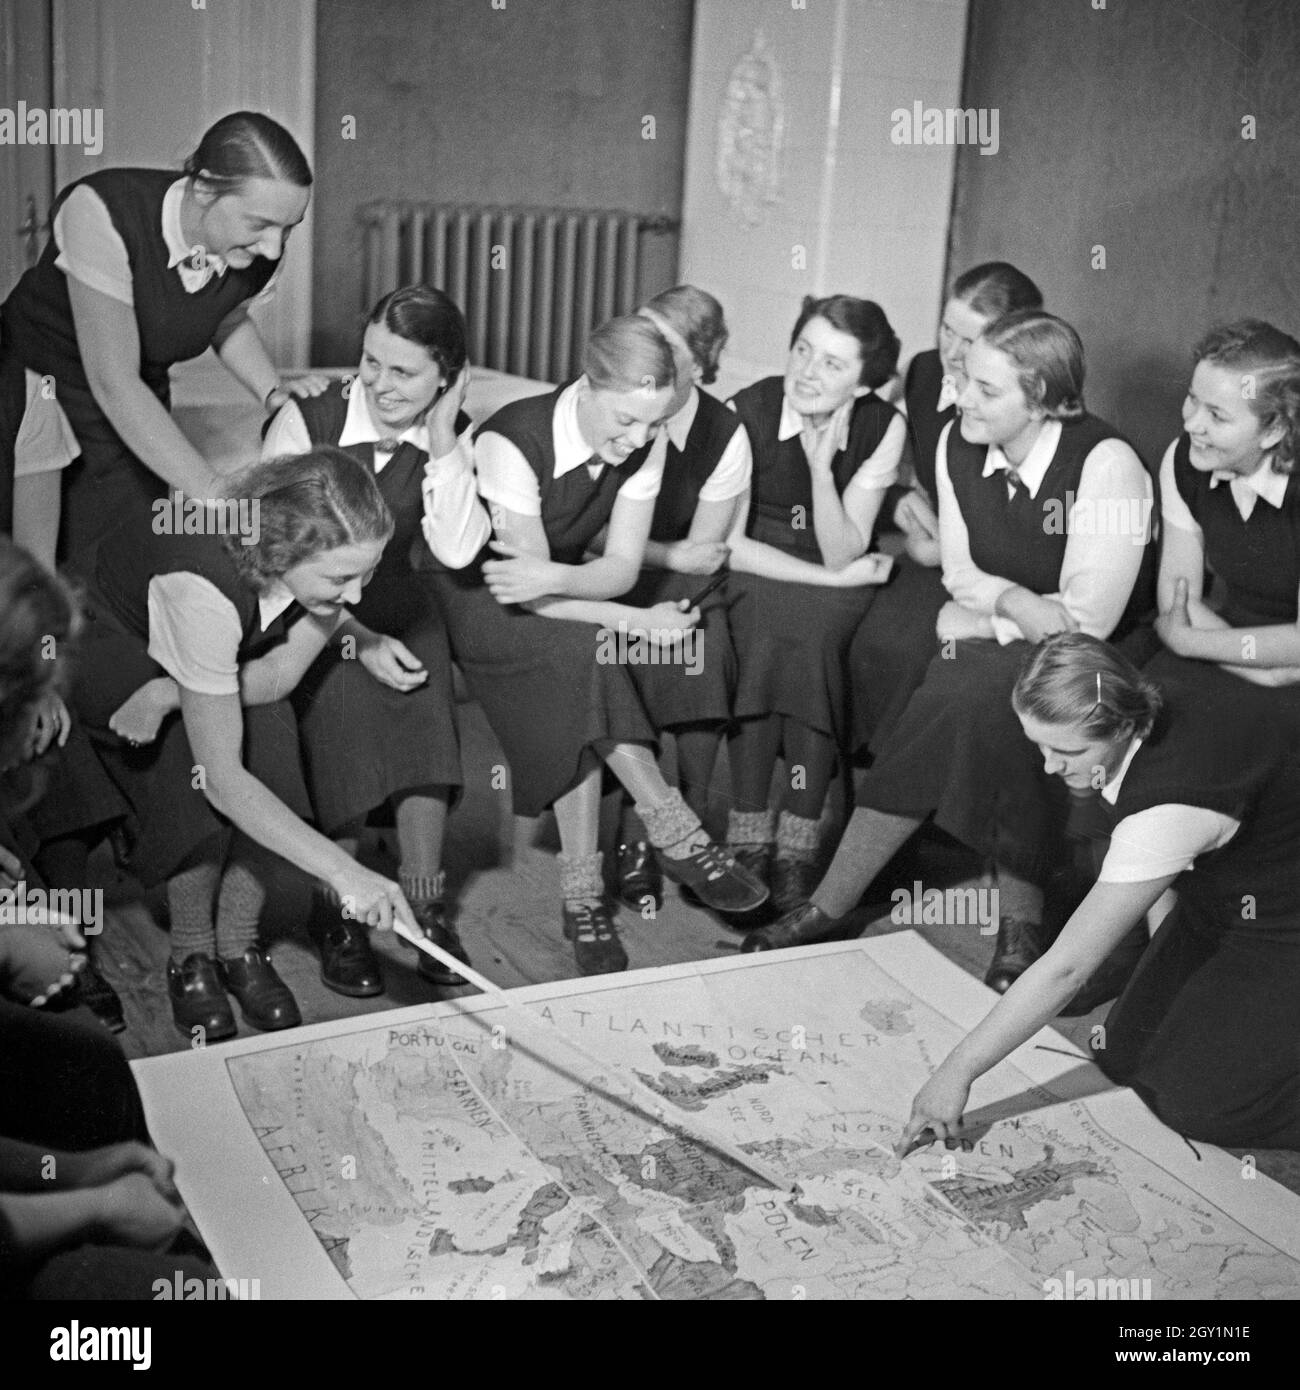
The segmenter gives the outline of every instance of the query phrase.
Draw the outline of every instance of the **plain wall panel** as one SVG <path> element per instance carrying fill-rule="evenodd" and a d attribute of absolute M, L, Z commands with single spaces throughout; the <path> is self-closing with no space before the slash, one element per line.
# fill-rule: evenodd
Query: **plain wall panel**
<path fill-rule="evenodd" d="M 503 8 L 479 0 L 332 0 L 319 8 L 317 112 L 317 239 L 313 348 L 316 362 L 349 363 L 357 352 L 364 308 L 356 207 L 377 198 L 429 200 L 452 204 L 529 205 L 622 210 L 679 217 L 693 0 L 507 0 Z M 677 237 L 646 235 L 641 289 L 648 294 L 670 286 L 676 275 Z M 355 119 L 355 140 L 342 138 L 347 116 Z M 654 117 L 654 139 L 643 139 L 645 117 Z"/>
<path fill-rule="evenodd" d="M 1088 407 L 1125 430 L 1152 464 L 1178 430 L 1193 343 L 1211 324 L 1246 315 L 1266 318 L 1293 334 L 1300 330 L 1300 276 L 1297 272 L 1295 222 L 1300 203 L 1300 111 L 1295 84 L 1300 61 L 1300 6 L 1278 0 L 1111 0 L 1104 10 L 1052 0 L 971 0 L 965 105 L 1000 108 L 1001 149 L 995 158 L 960 149 L 951 248 L 953 270 L 995 257 L 1012 260 L 1038 280 L 1050 308 L 1076 325 L 1088 349 Z M 1256 117 L 1256 139 L 1242 139 L 1244 116 Z M 1105 247 L 1106 269 L 1092 269 L 1093 247 Z"/>

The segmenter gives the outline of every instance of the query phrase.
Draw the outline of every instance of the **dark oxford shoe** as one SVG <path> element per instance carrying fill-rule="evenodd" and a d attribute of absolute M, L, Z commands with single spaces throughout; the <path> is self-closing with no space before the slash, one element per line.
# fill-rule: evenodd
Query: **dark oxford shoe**
<path fill-rule="evenodd" d="M 301 1022 L 301 1015 L 294 996 L 275 970 L 265 947 L 255 945 L 247 948 L 239 959 L 218 961 L 219 969 L 227 989 L 238 1001 L 245 1021 L 251 1026 L 263 1031 L 272 1031 L 298 1026 Z"/>
<path fill-rule="evenodd" d="M 831 918 L 809 901 L 786 914 L 777 921 L 750 934 L 741 945 L 742 952 L 766 951 L 810 944 L 826 939 L 841 926 L 841 919 Z"/>
<path fill-rule="evenodd" d="M 234 1036 L 237 1028 L 232 1010 L 214 961 L 207 954 L 195 952 L 190 955 L 178 966 L 173 960 L 168 963 L 168 989 L 175 1025 L 183 1033 L 192 1035 L 194 1028 L 202 1029 L 205 1041 L 215 1041 Z"/>

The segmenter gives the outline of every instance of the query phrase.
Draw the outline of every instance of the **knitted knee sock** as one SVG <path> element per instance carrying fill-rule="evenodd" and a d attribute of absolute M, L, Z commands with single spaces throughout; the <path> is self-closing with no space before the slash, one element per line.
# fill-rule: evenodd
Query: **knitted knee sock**
<path fill-rule="evenodd" d="M 445 872 L 441 871 L 434 876 L 414 875 L 399 867 L 398 876 L 399 884 L 405 897 L 413 906 L 422 903 L 442 903 L 445 893 Z"/>
<path fill-rule="evenodd" d="M 248 850 L 246 839 L 241 847 L 238 837 L 221 879 L 215 928 L 217 950 L 222 959 L 238 960 L 248 947 L 258 944 L 260 915 L 265 899 L 265 885 L 262 866 L 256 862 L 260 856 Z"/>
<path fill-rule="evenodd" d="M 215 844 L 209 854 L 181 869 L 168 880 L 167 893 L 171 924 L 171 957 L 178 965 L 190 955 L 197 952 L 211 956 L 215 954 L 214 905 L 221 872 L 219 849 Z"/>
<path fill-rule="evenodd" d="M 645 825 L 649 842 L 671 858 L 687 858 L 708 841 L 698 817 L 686 804 L 679 790 L 671 789 L 668 799 L 656 805 L 638 802 L 636 808 Z"/>
<path fill-rule="evenodd" d="M 562 853 L 558 854 L 562 897 L 565 903 L 573 906 L 584 905 L 591 907 L 599 906 L 604 899 L 603 865 L 603 855 L 599 850 L 593 853 L 569 856 Z"/>
<path fill-rule="evenodd" d="M 759 848 L 772 845 L 776 835 L 776 825 L 774 813 L 770 810 L 747 812 L 732 809 L 728 812 L 727 843 L 732 848 Z"/>
<path fill-rule="evenodd" d="M 820 821 L 797 815 L 784 809 L 780 814 L 776 832 L 776 847 L 778 856 L 810 864 L 817 857 Z"/>

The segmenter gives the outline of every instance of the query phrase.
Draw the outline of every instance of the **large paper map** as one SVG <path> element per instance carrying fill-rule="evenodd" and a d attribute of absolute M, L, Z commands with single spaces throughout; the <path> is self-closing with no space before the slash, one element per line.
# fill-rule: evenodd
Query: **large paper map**
<path fill-rule="evenodd" d="M 482 997 L 396 1012 L 135 1064 L 159 1147 L 177 1156 L 182 1189 L 225 1275 L 259 1279 L 262 1297 L 561 1299 L 1037 1298 L 1107 1282 L 1108 1297 L 1300 1298 L 1300 1200 L 1234 1157 L 1174 1136 L 1056 1035 L 1044 1031 L 975 1087 L 970 1139 L 951 1151 L 937 1145 L 899 1161 L 891 1151 L 916 1090 L 992 997 L 912 934 L 543 987 L 518 993 L 609 1065 L 595 1086 L 590 1064 Z M 642 1111 L 630 1072 L 654 1088 L 669 1115 L 698 1118 L 794 1185 L 786 1192 Z"/>

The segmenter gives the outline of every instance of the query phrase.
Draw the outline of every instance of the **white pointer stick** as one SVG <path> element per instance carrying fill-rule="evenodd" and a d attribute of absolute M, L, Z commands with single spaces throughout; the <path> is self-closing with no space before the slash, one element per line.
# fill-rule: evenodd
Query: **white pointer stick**
<path fill-rule="evenodd" d="M 687 1120 L 667 1113 L 660 1096 L 634 1073 L 592 1055 L 555 1023 L 543 1030 L 543 1020 L 512 998 L 510 993 L 407 926 L 394 913 L 393 926 L 395 933 L 451 969 L 468 982 L 499 1001 L 521 1018 L 527 1018 L 529 1027 L 547 1037 L 555 1037 L 600 1072 L 615 1070 L 638 1088 L 641 1094 L 655 1097 L 652 1104 L 642 1102 L 638 1107 L 667 1128 L 679 1131 L 699 1144 L 725 1157 L 779 1190 L 792 1191 L 795 1185 L 694 1118 Z M 614 1100 L 624 1103 L 623 1098 L 614 1096 Z"/>

